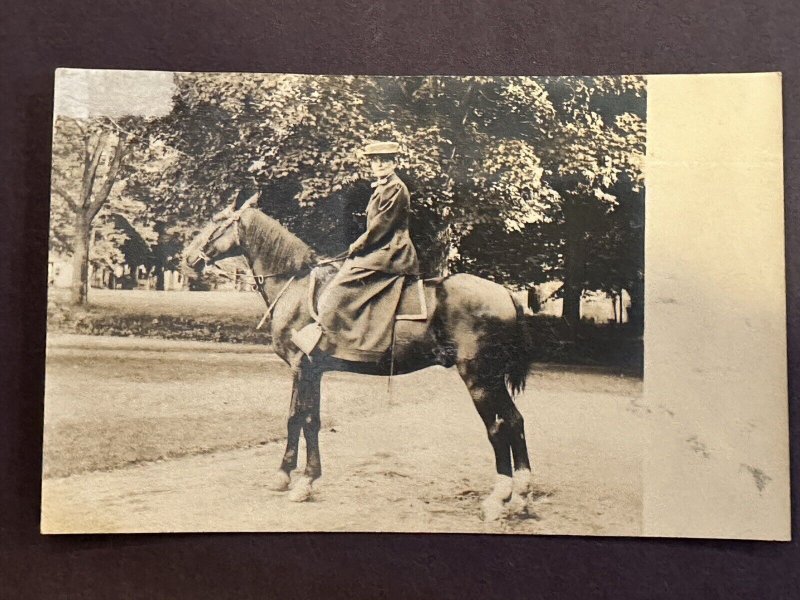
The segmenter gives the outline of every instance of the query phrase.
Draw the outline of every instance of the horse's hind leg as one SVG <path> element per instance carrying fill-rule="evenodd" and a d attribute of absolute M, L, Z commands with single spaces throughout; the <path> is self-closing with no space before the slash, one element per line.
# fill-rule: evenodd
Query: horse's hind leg
<path fill-rule="evenodd" d="M 524 419 L 514 403 L 507 389 L 503 388 L 504 394 L 499 394 L 498 414 L 507 427 L 508 436 L 513 456 L 514 475 L 513 476 L 512 495 L 506 507 L 510 513 L 521 512 L 525 508 L 531 481 L 531 470 L 524 428 Z"/>
<path fill-rule="evenodd" d="M 495 455 L 497 478 L 492 491 L 482 503 L 482 515 L 485 520 L 496 520 L 506 513 L 505 503 L 511 498 L 513 486 L 512 473 L 512 447 L 504 404 L 505 399 L 510 399 L 502 379 L 494 378 L 482 379 L 479 373 L 473 373 L 475 366 L 468 363 L 458 363 L 457 367 L 468 388 L 476 408 L 486 428 L 488 437 Z"/>

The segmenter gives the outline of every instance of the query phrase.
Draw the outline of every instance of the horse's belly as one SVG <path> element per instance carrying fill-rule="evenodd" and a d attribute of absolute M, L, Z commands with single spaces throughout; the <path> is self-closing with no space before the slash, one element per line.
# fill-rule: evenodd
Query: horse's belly
<path fill-rule="evenodd" d="M 437 344 L 431 326 L 431 319 L 427 321 L 406 321 L 400 320 L 395 323 L 394 368 L 394 373 L 405 373 L 415 371 L 435 365 L 453 366 L 455 357 L 454 352 L 448 352 L 448 347 Z"/>

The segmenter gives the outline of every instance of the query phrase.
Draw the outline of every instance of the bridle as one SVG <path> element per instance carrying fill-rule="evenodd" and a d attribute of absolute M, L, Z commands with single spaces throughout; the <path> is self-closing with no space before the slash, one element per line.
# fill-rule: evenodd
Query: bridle
<path fill-rule="evenodd" d="M 234 231 L 235 240 L 233 245 L 240 246 L 239 228 L 238 223 L 245 206 L 237 210 L 203 239 L 199 249 L 197 258 L 188 266 L 194 268 L 201 260 L 205 262 L 207 266 L 210 266 L 224 272 L 215 264 L 215 260 L 208 256 L 204 250 L 208 245 L 222 237 L 232 224 L 236 224 Z"/>

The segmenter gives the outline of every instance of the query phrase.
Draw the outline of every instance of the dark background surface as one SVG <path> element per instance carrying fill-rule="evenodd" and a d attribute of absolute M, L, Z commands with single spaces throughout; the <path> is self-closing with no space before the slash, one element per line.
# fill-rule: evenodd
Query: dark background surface
<path fill-rule="evenodd" d="M 0 10 L 0 243 L 0 295 L 0 598 L 76 598 L 501 597 L 749 597 L 798 597 L 800 586 L 800 547 L 793 543 L 454 535 L 305 534 L 165 535 L 45 537 L 38 535 L 44 359 L 50 139 L 53 72 L 59 66 L 137 69 L 390 74 L 587 74 L 778 71 L 784 72 L 785 168 L 791 424 L 797 426 L 800 323 L 800 204 L 797 193 L 800 170 L 800 5 L 795 0 L 639 2 L 635 0 L 531 3 L 497 1 L 449 2 L 350 1 L 286 2 L 243 0 L 51 2 L 11 0 Z M 797 458 L 798 435 L 792 435 L 792 455 Z M 791 480 L 797 485 L 798 465 L 794 460 Z"/>

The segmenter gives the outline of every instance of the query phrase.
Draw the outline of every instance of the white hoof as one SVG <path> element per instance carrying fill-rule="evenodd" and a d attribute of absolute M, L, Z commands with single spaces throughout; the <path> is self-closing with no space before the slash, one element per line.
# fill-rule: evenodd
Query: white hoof
<path fill-rule="evenodd" d="M 305 502 L 312 496 L 312 480 L 308 477 L 304 476 L 299 478 L 290 491 L 288 495 L 288 499 L 293 502 Z"/>
<path fill-rule="evenodd" d="M 503 501 L 493 496 L 488 496 L 481 504 L 481 516 L 482 520 L 487 522 L 496 521 L 507 515 L 507 509 Z"/>
<path fill-rule="evenodd" d="M 511 497 L 505 505 L 506 510 L 509 515 L 517 515 L 523 513 L 527 507 L 527 495 L 523 496 L 514 492 Z"/>
<path fill-rule="evenodd" d="M 279 469 L 267 483 L 267 488 L 272 491 L 281 492 L 287 491 L 289 489 L 290 477 L 285 471 Z"/>
<path fill-rule="evenodd" d="M 514 494 L 525 497 L 530 492 L 531 480 L 532 478 L 531 471 L 527 469 L 520 469 L 514 473 L 512 489 L 513 493 Z"/>
<path fill-rule="evenodd" d="M 521 469 L 514 472 L 511 497 L 506 504 L 506 507 L 509 515 L 516 515 L 525 511 L 527 507 L 527 503 L 531 485 L 531 471 L 527 469 Z"/>
<path fill-rule="evenodd" d="M 512 495 L 513 485 L 511 476 L 498 475 L 493 489 L 489 496 L 482 502 L 481 511 L 483 520 L 488 521 L 493 521 L 499 519 L 507 514 L 507 509 L 505 503 Z"/>
<path fill-rule="evenodd" d="M 497 499 L 502 502 L 507 501 L 511 496 L 513 489 L 513 481 L 511 477 L 501 475 L 497 475 L 495 484 L 490 496 Z"/>

